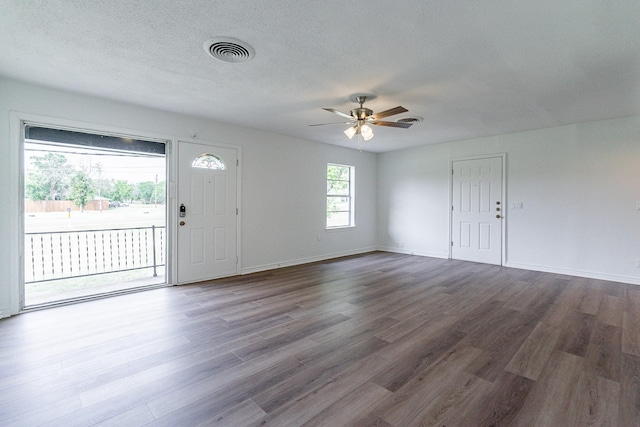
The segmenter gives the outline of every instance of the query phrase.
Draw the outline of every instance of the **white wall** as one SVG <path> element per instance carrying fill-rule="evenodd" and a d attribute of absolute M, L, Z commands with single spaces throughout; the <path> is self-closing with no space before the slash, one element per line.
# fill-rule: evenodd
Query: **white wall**
<path fill-rule="evenodd" d="M 565 126 L 486 138 L 440 144 L 379 155 L 378 183 L 379 187 L 378 236 L 380 247 L 389 250 L 447 258 L 449 251 L 449 198 L 450 160 L 467 156 L 507 153 L 505 217 L 506 225 L 506 266 L 563 273 L 640 284 L 640 269 L 635 266 L 640 257 L 640 116 Z M 523 203 L 523 210 L 510 209 L 512 203 Z"/>
<path fill-rule="evenodd" d="M 163 136 L 172 139 L 188 139 L 194 131 L 200 141 L 242 145 L 242 273 L 371 250 L 375 248 L 447 258 L 449 249 L 449 163 L 452 158 L 507 152 L 506 227 L 506 266 L 552 271 L 640 284 L 640 268 L 636 268 L 636 260 L 640 258 L 640 136 L 640 117 L 595 122 L 436 145 L 378 155 L 351 150 L 126 104 L 0 79 L 0 199 L 3 203 L 0 224 L 0 317 L 17 312 L 19 267 L 17 246 L 20 222 L 18 192 L 20 171 L 16 141 L 10 138 L 10 111 L 28 113 L 130 131 L 134 134 Z M 324 228 L 325 168 L 328 161 L 357 167 L 356 229 L 326 232 Z M 509 205 L 522 201 L 524 210 L 511 210 Z"/>
<path fill-rule="evenodd" d="M 19 148 L 10 134 L 10 111 L 81 122 L 103 128 L 127 130 L 134 135 L 155 135 L 173 139 L 189 139 L 195 131 L 198 140 L 243 146 L 241 220 L 242 273 L 371 250 L 376 248 L 376 179 L 377 155 L 215 122 L 201 118 L 184 116 L 77 94 L 54 90 L 0 78 L 0 197 L 3 212 L 0 221 L 0 318 L 18 311 L 18 281 L 20 268 L 17 249 L 20 222 L 18 193 L 20 170 L 18 158 Z M 326 162 L 349 164 L 356 167 L 356 228 L 338 231 L 325 231 Z"/>

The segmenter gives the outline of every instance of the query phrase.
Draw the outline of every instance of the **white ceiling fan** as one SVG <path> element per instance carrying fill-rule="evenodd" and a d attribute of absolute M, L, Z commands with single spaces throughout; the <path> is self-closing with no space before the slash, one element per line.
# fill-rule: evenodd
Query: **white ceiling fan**
<path fill-rule="evenodd" d="M 409 111 L 400 105 L 396 107 L 376 113 L 374 113 L 371 109 L 363 107 L 364 102 L 375 97 L 373 95 L 357 94 L 350 98 L 361 106 L 351 110 L 349 114 L 337 110 L 332 108 L 322 108 L 350 121 L 345 122 L 314 124 L 309 126 L 317 126 L 335 124 L 348 124 L 352 126 L 348 128 L 344 132 L 350 140 L 355 135 L 359 135 L 366 141 L 370 140 L 374 136 L 373 131 L 369 125 L 382 126 L 400 128 L 409 128 L 413 123 L 384 121 L 380 119 Z"/>

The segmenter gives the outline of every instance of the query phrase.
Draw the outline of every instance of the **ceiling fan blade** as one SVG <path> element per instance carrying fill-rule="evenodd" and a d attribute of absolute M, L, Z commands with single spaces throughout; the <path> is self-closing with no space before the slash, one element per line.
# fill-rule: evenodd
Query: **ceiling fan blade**
<path fill-rule="evenodd" d="M 340 116 L 348 119 L 353 120 L 353 117 L 350 115 L 334 109 L 332 108 L 322 108 L 325 110 L 331 112 Z"/>
<path fill-rule="evenodd" d="M 408 112 L 408 110 L 401 106 L 397 106 L 397 107 L 376 113 L 369 117 L 375 120 L 386 117 L 406 112 Z"/>
<path fill-rule="evenodd" d="M 404 128 L 408 128 L 413 124 L 411 123 L 407 123 L 399 122 L 401 123 L 396 122 L 384 121 L 372 121 L 368 123 L 375 125 L 389 127 Z"/>
<path fill-rule="evenodd" d="M 342 124 L 345 125 L 352 125 L 355 123 L 353 122 L 331 122 L 333 123 L 329 123 L 311 124 L 307 126 L 315 126 L 332 125 Z"/>

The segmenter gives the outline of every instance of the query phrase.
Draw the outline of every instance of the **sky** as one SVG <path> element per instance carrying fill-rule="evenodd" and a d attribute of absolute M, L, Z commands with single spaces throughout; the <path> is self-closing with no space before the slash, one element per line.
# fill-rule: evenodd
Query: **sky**
<path fill-rule="evenodd" d="M 102 165 L 101 179 L 124 180 L 133 183 L 148 181 L 155 182 L 157 174 L 158 182 L 165 181 L 166 159 L 162 157 L 141 155 L 137 153 L 127 154 L 92 150 L 85 147 L 69 147 L 51 146 L 34 143 L 25 142 L 25 153 L 24 157 L 25 171 L 27 175 L 32 168 L 30 156 L 42 156 L 49 152 L 64 154 L 68 163 L 77 169 L 91 170 L 91 178 L 99 179 L 95 166 L 98 162 Z"/>

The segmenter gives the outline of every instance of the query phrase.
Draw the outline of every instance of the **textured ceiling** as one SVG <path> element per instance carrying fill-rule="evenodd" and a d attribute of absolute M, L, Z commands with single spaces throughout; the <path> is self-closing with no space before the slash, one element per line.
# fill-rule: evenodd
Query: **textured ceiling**
<path fill-rule="evenodd" d="M 330 107 L 347 112 L 357 105 L 348 100 L 353 93 L 364 92 L 378 96 L 364 105 L 376 111 L 402 105 L 411 111 L 406 114 L 425 118 L 408 129 L 374 128 L 376 135 L 363 149 L 380 153 L 420 145 L 640 114 L 640 1 L 636 0 L 500 0 L 438 0 L 368 1 L 230 0 L 226 1 L 126 0 L 0 0 L 0 75 L 51 87 L 65 89 L 342 146 L 355 146 L 343 135 L 344 125 L 312 127 L 308 124 L 341 121 L 321 107 Z M 250 62 L 232 64 L 216 61 L 204 53 L 203 42 L 217 36 L 235 37 L 253 46 L 257 55 Z"/>

